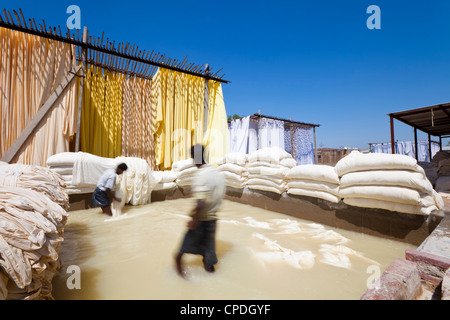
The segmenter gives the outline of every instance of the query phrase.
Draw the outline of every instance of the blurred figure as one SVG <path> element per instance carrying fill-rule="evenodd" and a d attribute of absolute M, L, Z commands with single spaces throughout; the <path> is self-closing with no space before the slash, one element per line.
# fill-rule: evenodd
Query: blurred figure
<path fill-rule="evenodd" d="M 207 164 L 204 159 L 204 148 L 200 143 L 191 148 L 191 156 L 199 170 L 195 173 L 191 189 L 197 204 L 190 214 L 192 218 L 187 224 L 188 230 L 185 236 L 178 254 L 175 259 L 177 271 L 180 276 L 184 277 L 181 259 L 184 253 L 199 254 L 203 256 L 203 262 L 205 270 L 209 272 L 215 272 L 214 266 L 218 261 L 215 250 L 215 242 L 216 224 L 217 218 L 216 213 L 221 206 L 226 190 L 225 180 L 221 172 L 217 169 Z"/>
<path fill-rule="evenodd" d="M 112 191 L 115 185 L 117 175 L 120 175 L 129 168 L 125 163 L 121 163 L 114 169 L 109 169 L 104 172 L 98 181 L 97 186 L 92 196 L 92 207 L 101 206 L 103 213 L 112 216 L 111 205 L 111 201 L 113 200 L 121 202 L 121 198 L 116 198 Z"/>

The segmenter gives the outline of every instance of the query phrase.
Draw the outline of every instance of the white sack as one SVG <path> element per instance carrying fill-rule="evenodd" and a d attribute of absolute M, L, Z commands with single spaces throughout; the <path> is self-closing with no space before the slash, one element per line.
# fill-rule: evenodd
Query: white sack
<path fill-rule="evenodd" d="M 236 164 L 244 167 L 248 160 L 248 158 L 247 154 L 243 153 L 231 152 L 222 157 L 215 161 L 217 165 L 222 165 L 226 163 L 231 163 Z"/>
<path fill-rule="evenodd" d="M 413 158 L 407 155 L 391 154 L 375 153 L 363 154 L 358 151 L 352 151 L 351 153 L 340 160 L 336 163 L 335 168 L 337 174 L 340 177 L 350 172 L 372 170 L 384 170 L 388 169 L 403 170 L 407 170 L 423 172 L 423 169 L 417 165 L 417 161 Z"/>
<path fill-rule="evenodd" d="M 326 200 L 333 203 L 337 203 L 340 201 L 340 197 L 330 193 L 324 191 L 316 190 L 300 189 L 294 188 L 290 188 L 287 190 L 287 194 L 291 194 L 295 195 L 312 197 L 321 199 Z"/>
<path fill-rule="evenodd" d="M 188 168 L 195 167 L 194 159 L 190 158 L 189 159 L 181 160 L 173 163 L 172 166 L 172 171 L 179 172 L 183 170 Z"/>
<path fill-rule="evenodd" d="M 422 194 L 415 190 L 403 187 L 387 186 L 358 186 L 352 187 L 340 188 L 339 192 L 341 197 L 345 199 L 348 198 L 361 198 L 379 200 L 407 204 L 411 205 L 427 207 L 435 204 L 433 196 Z"/>
<path fill-rule="evenodd" d="M 344 198 L 343 202 L 349 205 L 359 207 L 371 208 L 375 208 L 404 213 L 410 214 L 425 215 L 429 215 L 432 211 L 437 210 L 436 206 L 423 207 L 419 206 L 404 204 L 395 202 L 391 202 L 380 200 L 373 199 L 351 198 Z"/>
<path fill-rule="evenodd" d="M 327 192 L 333 194 L 337 196 L 339 196 L 339 185 L 326 182 L 322 181 L 318 181 L 302 179 L 293 179 L 288 181 L 287 186 L 288 191 L 292 188 L 299 189 L 314 190 Z"/>
<path fill-rule="evenodd" d="M 433 190 L 433 187 L 430 182 L 422 173 L 404 170 L 373 170 L 369 171 L 352 172 L 343 175 L 340 181 L 340 185 L 342 188 L 350 186 L 363 185 L 397 186 L 401 186 L 411 188 L 427 194 L 432 194 Z"/>
<path fill-rule="evenodd" d="M 316 165 L 311 164 L 307 165 L 302 165 L 296 166 L 290 169 L 286 175 L 286 179 L 306 179 L 311 180 L 322 181 L 332 183 L 339 184 L 339 178 L 334 168 L 334 167 L 326 165 Z"/>
<path fill-rule="evenodd" d="M 283 159 L 292 158 L 291 154 L 288 153 L 284 150 L 278 147 L 274 147 L 270 148 L 262 148 L 248 155 L 248 162 L 250 162 L 263 161 L 272 163 L 279 164 Z"/>

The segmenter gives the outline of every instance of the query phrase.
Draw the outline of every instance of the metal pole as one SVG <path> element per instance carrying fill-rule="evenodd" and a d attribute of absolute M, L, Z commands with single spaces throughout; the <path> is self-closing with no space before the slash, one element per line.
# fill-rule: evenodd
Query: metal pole
<path fill-rule="evenodd" d="M 208 124 L 208 119 L 209 99 L 209 80 L 206 76 L 205 79 L 205 83 L 204 102 L 204 110 L 203 129 L 203 134 L 205 135 L 207 130 Z M 205 64 L 205 68 L 204 73 L 207 74 L 209 73 L 209 64 Z"/>
<path fill-rule="evenodd" d="M 80 142 L 81 128 L 82 106 L 83 91 L 85 74 L 86 62 L 86 55 L 87 51 L 86 47 L 82 47 L 81 65 L 80 78 L 80 83 L 78 101 L 78 111 L 77 130 L 76 137 L 75 152 L 79 152 L 80 150 Z M 87 43 L 88 35 L 88 31 L 86 26 L 84 26 L 83 33 L 82 37 L 83 43 Z"/>

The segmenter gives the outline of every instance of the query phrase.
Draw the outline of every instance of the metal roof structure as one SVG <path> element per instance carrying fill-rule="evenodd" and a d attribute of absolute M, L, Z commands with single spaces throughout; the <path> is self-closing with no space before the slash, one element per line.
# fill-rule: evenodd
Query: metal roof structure
<path fill-rule="evenodd" d="M 418 129 L 428 134 L 439 137 L 450 135 L 450 102 L 426 107 L 388 114 L 390 117 L 402 122 L 416 129 Z"/>
<path fill-rule="evenodd" d="M 395 141 L 394 132 L 394 119 L 404 123 L 414 128 L 414 136 L 416 155 L 416 159 L 418 158 L 417 151 L 417 130 L 420 130 L 428 134 L 429 146 L 429 152 L 431 156 L 431 136 L 439 137 L 439 143 L 442 151 L 442 137 L 450 137 L 450 103 L 444 103 L 435 105 L 387 114 L 390 118 L 391 144 L 393 154 L 395 153 L 394 148 Z"/>

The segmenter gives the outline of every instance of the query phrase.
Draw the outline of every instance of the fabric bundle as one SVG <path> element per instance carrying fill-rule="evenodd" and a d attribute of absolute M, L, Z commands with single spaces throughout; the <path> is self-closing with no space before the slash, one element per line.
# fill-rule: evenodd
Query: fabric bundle
<path fill-rule="evenodd" d="M 247 154 L 243 153 L 233 152 L 227 154 L 216 161 L 218 168 L 223 174 L 225 178 L 226 184 L 228 186 L 240 189 L 244 188 L 247 183 L 248 179 L 248 171 L 246 167 L 247 161 Z"/>
<path fill-rule="evenodd" d="M 177 186 L 181 187 L 185 187 L 191 185 L 193 177 L 193 176 L 198 169 L 194 163 L 194 159 L 190 158 L 189 159 L 181 160 L 174 163 L 173 163 L 172 167 L 172 171 L 175 172 L 175 173 L 177 177 L 176 182 Z"/>
<path fill-rule="evenodd" d="M 247 167 L 249 172 L 247 184 L 248 188 L 253 189 L 272 192 L 279 194 L 283 193 L 286 187 L 285 176 L 289 168 L 295 166 L 296 162 L 289 153 L 278 147 L 274 147 L 270 148 L 263 148 L 254 152 L 248 156 L 248 163 Z"/>
<path fill-rule="evenodd" d="M 118 157 L 114 159 L 115 164 L 112 167 L 116 167 L 122 162 L 127 164 L 128 169 L 116 177 L 116 189 L 120 194 L 119 196 L 122 200 L 122 205 L 129 203 L 132 205 L 140 205 L 149 203 L 151 200 L 151 192 L 158 182 L 153 175 L 150 167 L 144 159 L 132 157 Z"/>
<path fill-rule="evenodd" d="M 0 299 L 52 299 L 51 293 L 52 287 L 51 281 L 59 265 L 59 253 L 61 249 L 62 236 L 67 217 L 66 211 L 60 206 L 41 193 L 30 189 L 8 186 L 0 186 L 0 267 Z"/>
<path fill-rule="evenodd" d="M 337 174 L 341 177 L 339 193 L 346 204 L 360 207 L 377 208 L 405 213 L 426 215 L 437 209 L 443 209 L 444 204 L 440 195 L 435 192 L 424 171 L 413 158 L 403 155 L 381 154 L 362 154 L 357 151 L 353 152 L 338 162 L 335 167 Z"/>
<path fill-rule="evenodd" d="M 34 190 L 46 196 L 51 200 L 59 205 L 66 210 L 69 208 L 69 196 L 65 189 L 66 185 L 61 176 L 46 168 L 32 165 L 14 164 L 10 164 L 0 163 L 0 185 L 2 186 L 19 187 Z"/>
<path fill-rule="evenodd" d="M 337 204 L 340 200 L 339 191 L 339 178 L 334 169 L 334 167 L 326 165 L 299 165 L 301 166 L 296 166 L 290 169 L 286 175 L 287 183 L 287 193 L 289 194 L 312 197 L 318 198 L 332 202 Z"/>

